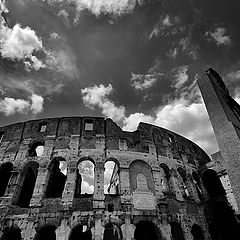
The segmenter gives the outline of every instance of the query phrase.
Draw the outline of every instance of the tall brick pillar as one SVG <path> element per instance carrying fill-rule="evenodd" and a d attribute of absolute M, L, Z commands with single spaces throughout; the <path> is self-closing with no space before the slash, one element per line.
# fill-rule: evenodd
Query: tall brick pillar
<path fill-rule="evenodd" d="M 240 126 L 240 107 L 234 99 L 230 96 L 228 91 L 223 81 L 219 75 L 213 69 L 209 69 L 206 71 L 206 75 L 198 80 L 198 84 L 212 125 L 219 147 L 231 184 L 234 195 L 239 209 L 240 209 L 240 173 L 239 175 L 240 169 Z"/>

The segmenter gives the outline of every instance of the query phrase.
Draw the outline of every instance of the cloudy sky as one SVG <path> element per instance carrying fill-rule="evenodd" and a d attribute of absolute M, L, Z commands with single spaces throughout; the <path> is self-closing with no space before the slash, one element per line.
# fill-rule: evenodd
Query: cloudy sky
<path fill-rule="evenodd" d="M 170 129 L 189 138 L 201 146 L 210 154 L 218 150 L 211 126 L 195 80 L 203 74 L 205 69 L 211 66 L 222 75 L 233 97 L 238 100 L 240 83 L 240 20 L 239 16 L 240 2 L 233 0 L 81 0 L 7 0 L 1 1 L 0 8 L 2 15 L 0 22 L 0 112 L 1 125 L 38 118 L 68 116 L 81 116 L 85 115 L 109 117 L 115 121 L 125 130 L 135 130 L 139 121 L 151 123 Z"/>

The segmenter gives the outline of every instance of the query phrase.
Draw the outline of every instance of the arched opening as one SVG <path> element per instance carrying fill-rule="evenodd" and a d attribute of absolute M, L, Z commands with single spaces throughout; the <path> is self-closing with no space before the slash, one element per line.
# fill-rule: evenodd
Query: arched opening
<path fill-rule="evenodd" d="M 196 224 L 195 224 L 192 226 L 191 233 L 193 237 L 193 240 L 204 240 L 204 237 L 203 232 L 200 226 Z"/>
<path fill-rule="evenodd" d="M 217 174 L 214 170 L 209 169 L 204 172 L 202 178 L 204 187 L 205 187 L 210 197 L 213 198 L 223 196 L 227 195 L 226 194 L 226 193 Z"/>
<path fill-rule="evenodd" d="M 184 235 L 180 224 L 176 222 L 171 222 L 170 224 L 171 228 L 171 232 L 172 238 L 174 240 L 184 240 Z"/>
<path fill-rule="evenodd" d="M 20 240 L 22 239 L 21 235 L 21 231 L 20 228 L 19 228 L 15 226 L 11 226 L 13 227 L 8 227 L 3 230 L 3 234 L 0 239 L 1 240 Z"/>
<path fill-rule="evenodd" d="M 37 231 L 35 235 L 34 240 L 56 240 L 56 232 L 55 234 L 56 227 L 53 225 L 45 225 L 41 227 L 37 230 Z"/>
<path fill-rule="evenodd" d="M 0 166 L 0 197 L 4 196 L 9 180 L 11 176 L 11 172 L 13 168 L 13 167 L 12 163 L 8 162 L 5 163 Z"/>
<path fill-rule="evenodd" d="M 169 184 L 170 174 L 170 170 L 167 165 L 162 163 L 161 165 L 160 163 L 161 173 L 161 184 L 163 192 L 168 192 L 170 189 Z"/>
<path fill-rule="evenodd" d="M 42 141 L 36 141 L 32 142 L 29 146 L 28 155 L 30 157 L 42 156 L 44 149 L 44 142 Z"/>
<path fill-rule="evenodd" d="M 159 229 L 153 222 L 149 221 L 141 221 L 136 224 L 136 228 L 134 232 L 134 239 L 137 240 L 144 240 L 148 239 L 155 240 L 160 240 L 162 239 L 162 235 Z"/>
<path fill-rule="evenodd" d="M 78 197 L 92 195 L 94 192 L 94 164 L 89 160 L 84 160 L 78 164 L 77 171 L 77 175 L 75 189 L 75 197 L 78 198 Z"/>
<path fill-rule="evenodd" d="M 21 189 L 18 200 L 17 205 L 21 207 L 29 207 L 30 201 L 31 200 L 35 185 L 38 172 L 39 164 L 36 162 L 31 161 L 26 164 L 23 170 L 22 176 L 23 180 L 22 188 Z"/>
<path fill-rule="evenodd" d="M 86 227 L 88 226 L 79 224 L 77 225 L 71 230 L 68 240 L 90 240 L 92 239 L 92 235 L 91 230 Z"/>
<path fill-rule="evenodd" d="M 112 223 L 109 223 L 105 225 L 104 235 L 103 236 L 103 240 L 118 240 L 123 239 L 122 233 L 120 228 L 116 225 Z"/>
<path fill-rule="evenodd" d="M 114 161 L 110 160 L 106 162 L 104 166 L 104 194 L 111 194 L 115 195 L 119 193 L 119 166 Z"/>
<path fill-rule="evenodd" d="M 201 187 L 201 181 L 197 173 L 195 172 L 193 172 L 192 175 L 194 184 L 196 188 L 198 196 L 201 201 L 203 200 L 203 195 Z"/>
<path fill-rule="evenodd" d="M 183 169 L 179 167 L 177 170 L 180 176 L 179 182 L 179 186 L 182 192 L 182 196 L 184 197 L 188 197 L 189 195 L 189 193 L 187 185 L 187 178 L 186 171 Z"/>
<path fill-rule="evenodd" d="M 210 199 L 207 203 L 204 210 L 205 210 L 205 214 L 208 222 L 210 235 L 211 235 L 212 240 L 221 240 L 236 239 L 240 239 L 240 232 L 239 225 L 234 214 L 233 210 L 229 205 L 227 201 L 221 200 Z"/>
<path fill-rule="evenodd" d="M 49 173 L 47 188 L 46 193 L 46 198 L 57 198 L 62 197 L 62 195 L 64 188 L 67 176 L 67 163 L 65 159 L 61 157 L 55 157 L 51 162 L 48 169 Z"/>
<path fill-rule="evenodd" d="M 148 191 L 150 191 L 153 193 L 155 192 L 154 185 L 154 183 L 151 168 L 147 162 L 140 160 L 135 160 L 130 164 L 129 169 L 130 188 L 131 192 L 135 191 L 137 188 L 137 177 L 138 175 L 142 175 L 146 178 L 147 182 L 146 181 Z"/>

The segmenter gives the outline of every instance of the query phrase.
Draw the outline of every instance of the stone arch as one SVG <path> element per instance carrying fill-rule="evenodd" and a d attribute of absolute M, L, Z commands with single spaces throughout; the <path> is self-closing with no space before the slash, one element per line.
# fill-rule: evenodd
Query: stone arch
<path fill-rule="evenodd" d="M 0 197 L 4 196 L 9 181 L 12 173 L 11 173 L 13 169 L 13 164 L 9 162 L 7 162 L 2 164 L 1 163 L 0 170 Z"/>
<path fill-rule="evenodd" d="M 39 166 L 39 165 L 37 162 L 33 161 L 29 161 L 24 165 L 23 170 L 20 175 L 22 177 L 20 177 L 22 185 L 18 198 L 18 200 L 16 204 L 17 205 L 21 207 L 29 207 L 30 201 L 31 200 L 35 185 L 37 177 Z"/>
<path fill-rule="evenodd" d="M 43 153 L 45 143 L 44 140 L 36 140 L 32 141 L 29 145 L 29 148 L 27 153 L 27 157 L 30 157 L 41 156 Z"/>
<path fill-rule="evenodd" d="M 203 240 L 205 239 L 204 236 L 202 229 L 199 225 L 195 224 L 194 223 L 191 229 L 191 233 L 193 237 L 193 240 Z"/>
<path fill-rule="evenodd" d="M 142 174 L 146 177 L 147 181 L 147 186 L 149 190 L 153 193 L 155 193 L 154 181 L 153 180 L 152 169 L 150 165 L 145 161 L 141 160 L 136 160 L 132 161 L 129 167 L 129 171 L 130 187 L 130 191 L 132 192 L 136 190 L 137 188 L 137 176 L 138 174 Z"/>
<path fill-rule="evenodd" d="M 182 196 L 184 197 L 189 196 L 189 190 L 187 184 L 188 179 L 187 176 L 186 169 L 185 171 L 182 167 L 178 167 L 177 170 L 178 174 L 179 172 L 180 178 L 180 179 L 178 178 L 179 187 L 182 192 Z"/>
<path fill-rule="evenodd" d="M 237 220 L 236 219 L 233 209 L 232 209 L 227 201 L 227 200 L 216 198 L 212 198 L 214 199 L 209 199 L 205 205 L 204 208 L 205 215 L 208 223 L 209 228 L 209 232 L 211 236 L 211 238 L 215 240 L 216 239 L 240 239 L 240 228 Z"/>
<path fill-rule="evenodd" d="M 79 198 L 82 195 L 86 196 L 93 195 L 94 191 L 95 165 L 95 163 L 93 159 L 92 158 L 84 157 L 78 161 L 76 171 L 76 179 L 74 195 L 75 198 Z M 90 180 L 93 186 L 91 190 L 90 186 L 91 186 L 89 182 Z M 90 185 L 89 186 L 89 190 L 87 189 L 86 184 Z M 87 181 L 85 180 L 89 177 L 92 178 Z M 88 166 L 84 166 L 85 164 L 90 165 Z M 86 186 L 86 190 L 85 188 Z"/>
<path fill-rule="evenodd" d="M 196 172 L 192 172 L 193 181 L 197 191 L 198 196 L 201 201 L 203 200 L 203 195 L 201 181 L 199 176 Z"/>
<path fill-rule="evenodd" d="M 7 227 L 1 232 L 3 233 L 1 237 L 0 236 L 0 240 L 21 240 L 22 238 L 21 233 L 21 229 L 17 226 L 10 226 L 12 227 Z"/>
<path fill-rule="evenodd" d="M 104 166 L 104 192 L 105 194 L 114 195 L 118 195 L 120 191 L 119 187 L 120 179 L 120 164 L 118 160 L 114 158 L 109 158 L 105 161 Z M 111 164 L 108 164 L 109 163 Z"/>
<path fill-rule="evenodd" d="M 140 220 L 136 225 L 136 228 L 134 232 L 134 239 L 137 240 L 144 240 L 148 239 L 155 240 L 161 240 L 162 238 L 162 233 L 161 231 L 156 224 L 151 221 L 144 220 Z"/>
<path fill-rule="evenodd" d="M 109 219 L 108 217 L 104 219 L 103 218 L 102 225 L 104 228 L 107 224 L 111 223 L 117 225 L 119 228 L 125 223 L 120 219 L 116 217 L 112 218 Z"/>
<path fill-rule="evenodd" d="M 123 235 L 122 232 L 121 227 L 120 227 L 111 221 L 112 222 L 108 222 L 104 227 L 103 240 L 118 240 L 123 239 Z"/>
<path fill-rule="evenodd" d="M 207 191 L 211 199 L 212 198 L 218 197 L 222 196 L 225 196 L 226 194 L 226 193 L 217 174 L 217 172 L 211 169 L 209 169 L 205 171 L 204 172 L 202 175 L 203 184 Z"/>
<path fill-rule="evenodd" d="M 83 157 L 79 159 L 77 163 L 78 166 L 81 162 L 85 161 L 89 161 L 92 162 L 94 166 L 96 165 L 95 160 L 93 158 L 87 157 Z"/>
<path fill-rule="evenodd" d="M 34 237 L 34 240 L 56 240 L 56 232 L 55 232 L 57 228 L 56 227 L 55 225 L 50 224 L 46 224 L 37 228 L 36 233 Z"/>
<path fill-rule="evenodd" d="M 72 228 L 70 233 L 69 236 L 68 240 L 79 240 L 77 239 L 86 240 L 90 240 L 92 239 L 92 235 L 91 231 L 87 226 L 87 225 L 78 224 L 76 225 Z M 84 226 L 86 226 L 86 230 L 84 230 Z"/>
<path fill-rule="evenodd" d="M 170 176 L 171 176 L 169 167 L 164 163 L 162 163 L 158 166 L 160 166 L 160 169 L 162 169 L 161 174 L 161 185 L 164 193 L 165 192 L 166 192 L 170 190 L 170 183 L 169 185 Z"/>
<path fill-rule="evenodd" d="M 64 188 L 67 176 L 67 164 L 66 160 L 62 157 L 55 157 L 50 163 L 48 167 L 48 175 L 47 180 L 48 178 L 47 185 L 45 196 L 47 198 L 57 198 L 62 197 L 62 195 Z"/>
<path fill-rule="evenodd" d="M 181 226 L 178 222 L 174 221 L 170 223 L 171 229 L 171 231 L 172 239 L 181 240 L 185 240 L 183 231 Z"/>

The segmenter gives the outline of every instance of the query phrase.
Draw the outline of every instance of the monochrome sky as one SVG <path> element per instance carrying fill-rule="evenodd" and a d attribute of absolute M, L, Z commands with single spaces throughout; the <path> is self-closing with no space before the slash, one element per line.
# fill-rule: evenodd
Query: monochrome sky
<path fill-rule="evenodd" d="M 218 147 L 198 88 L 195 81 L 210 66 L 220 73 L 234 98 L 238 101 L 240 92 L 240 20 L 239 16 L 240 2 L 233 0 L 70 0 L 1 0 L 0 11 L 4 13 L 0 19 L 0 126 L 20 121 L 47 117 L 80 116 L 84 115 L 110 117 L 125 130 L 134 131 L 140 121 L 151 123 L 174 131 L 194 141 L 210 154 L 217 151 Z"/>

